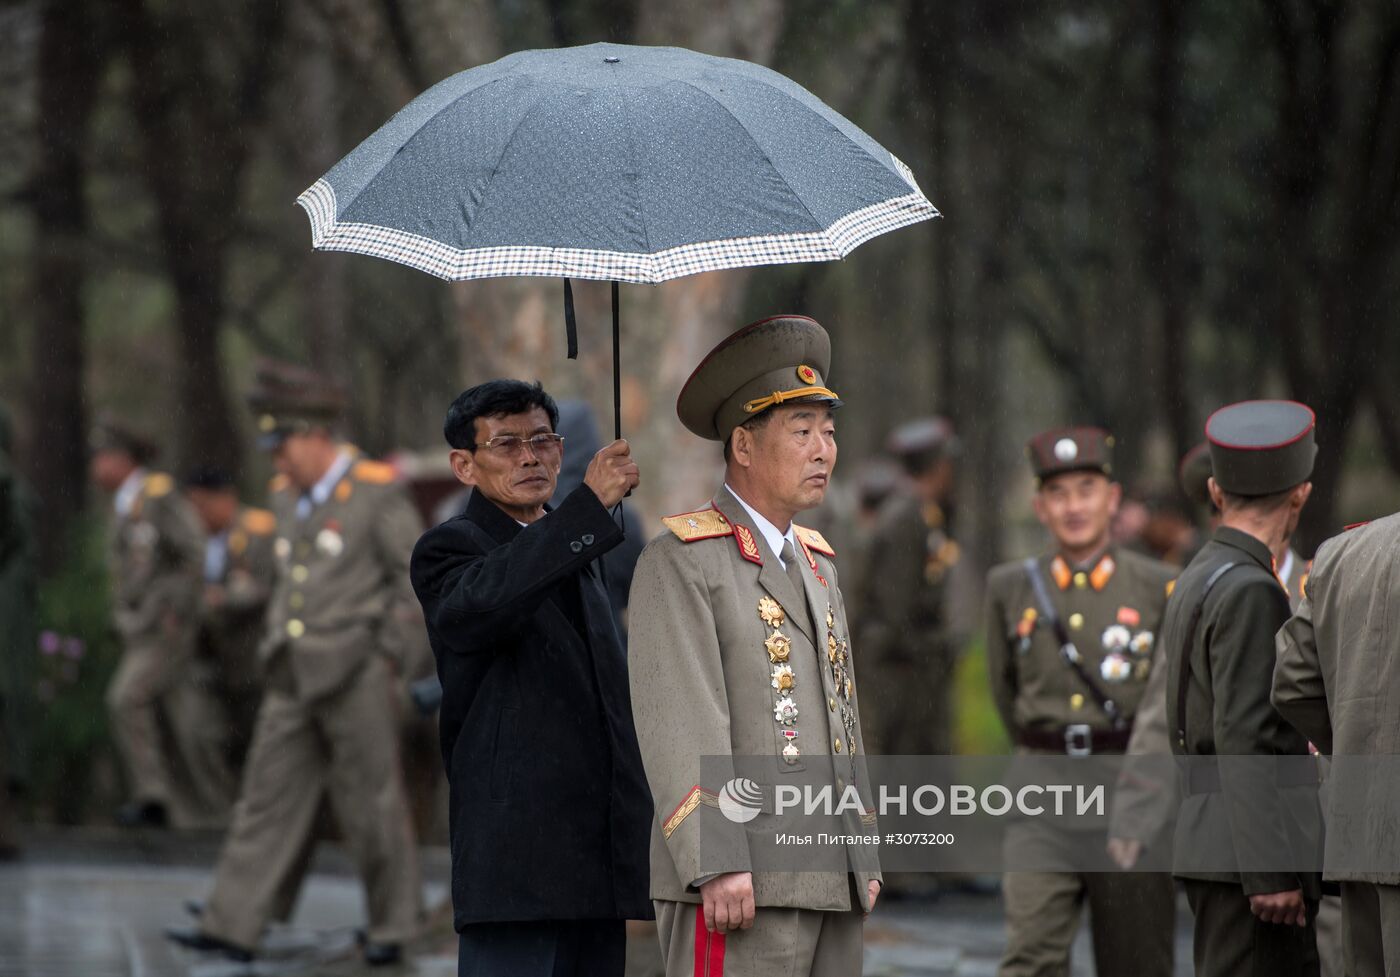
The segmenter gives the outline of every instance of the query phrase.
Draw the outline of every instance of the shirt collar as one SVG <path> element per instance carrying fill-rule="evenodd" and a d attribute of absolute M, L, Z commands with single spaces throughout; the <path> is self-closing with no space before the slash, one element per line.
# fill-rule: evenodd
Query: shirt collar
<path fill-rule="evenodd" d="M 113 501 L 114 509 L 118 516 L 125 517 L 129 515 L 144 484 L 147 473 L 145 469 L 138 467 L 131 472 L 123 482 L 115 494 Z"/>
<path fill-rule="evenodd" d="M 314 506 L 324 505 L 335 487 L 349 469 L 353 459 L 349 452 L 341 449 L 336 458 L 323 476 L 312 488 L 308 494 Z"/>
<path fill-rule="evenodd" d="M 786 570 L 786 564 L 782 557 L 783 545 L 784 541 L 789 542 L 795 555 L 797 549 L 794 531 L 791 522 L 785 534 L 767 519 L 749 505 L 729 484 L 725 483 L 725 488 L 739 503 L 750 518 L 781 566 Z"/>
<path fill-rule="evenodd" d="M 1270 572 L 1274 572 L 1274 559 L 1271 552 L 1264 542 L 1246 532 L 1227 526 L 1219 526 L 1213 536 L 1214 541 L 1241 550 Z"/>

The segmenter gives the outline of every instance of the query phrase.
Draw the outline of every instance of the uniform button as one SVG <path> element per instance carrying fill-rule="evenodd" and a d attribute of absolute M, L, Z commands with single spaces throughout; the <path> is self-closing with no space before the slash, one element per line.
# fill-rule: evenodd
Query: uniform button
<path fill-rule="evenodd" d="M 310 553 L 311 548 L 309 543 L 305 541 L 299 541 L 296 545 L 295 551 L 298 558 L 303 558 Z"/>
<path fill-rule="evenodd" d="M 1079 589 L 1083 589 L 1087 587 L 1088 583 L 1088 577 L 1086 573 L 1082 571 L 1075 573 L 1073 580 L 1075 587 Z"/>
<path fill-rule="evenodd" d="M 300 638 L 305 632 L 305 627 L 304 622 L 299 619 L 293 619 L 287 622 L 286 628 L 287 632 L 291 638 L 296 639 Z"/>
<path fill-rule="evenodd" d="M 1075 630 L 1079 630 L 1083 628 L 1084 624 L 1084 616 L 1080 613 L 1077 612 L 1070 615 L 1068 622 L 1071 628 Z"/>
<path fill-rule="evenodd" d="M 836 708 L 836 702 L 834 698 L 829 698 L 828 703 L 830 711 L 835 712 Z"/>
<path fill-rule="evenodd" d="M 837 738 L 834 742 L 834 746 L 835 752 L 839 753 L 842 752 L 842 743 L 841 739 Z"/>
<path fill-rule="evenodd" d="M 583 544 L 576 540 L 570 543 L 570 548 L 572 552 L 576 554 L 581 552 L 583 548 Z"/>
<path fill-rule="evenodd" d="M 1075 711 L 1082 709 L 1084 702 L 1084 696 L 1078 692 L 1071 695 L 1069 702 L 1071 709 Z"/>
<path fill-rule="evenodd" d="M 298 583 L 303 583 L 308 579 L 309 571 L 307 567 L 303 565 L 296 565 L 291 570 L 291 576 L 294 581 Z"/>
<path fill-rule="evenodd" d="M 595 536 L 591 534 L 585 534 L 582 538 L 582 543 L 586 546 L 590 546 L 594 544 L 595 540 Z"/>
<path fill-rule="evenodd" d="M 303 607 L 305 602 L 303 594 L 296 592 L 290 595 L 289 600 L 289 606 L 295 610 L 299 610 Z"/>

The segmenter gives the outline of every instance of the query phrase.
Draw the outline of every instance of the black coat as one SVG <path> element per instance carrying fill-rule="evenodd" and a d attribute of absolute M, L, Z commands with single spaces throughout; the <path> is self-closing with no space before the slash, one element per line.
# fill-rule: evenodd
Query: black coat
<path fill-rule="evenodd" d="M 581 486 L 545 517 L 525 529 L 477 491 L 462 514 L 426 532 L 416 546 L 411 563 L 412 582 L 423 608 L 444 694 L 439 722 L 448 783 L 455 927 L 477 922 L 564 919 L 650 918 L 648 849 L 653 809 L 633 726 L 626 661 L 593 560 L 622 541 L 623 534 L 589 487 Z"/>

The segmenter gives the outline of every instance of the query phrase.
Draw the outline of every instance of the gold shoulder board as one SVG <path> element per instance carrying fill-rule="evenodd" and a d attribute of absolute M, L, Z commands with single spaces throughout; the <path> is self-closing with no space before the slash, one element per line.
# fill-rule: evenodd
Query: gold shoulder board
<path fill-rule="evenodd" d="M 276 529 L 276 517 L 269 511 L 257 508 L 251 508 L 245 511 L 242 521 L 243 527 L 249 532 L 255 535 L 262 536 L 272 535 Z"/>
<path fill-rule="evenodd" d="M 732 527 L 722 514 L 714 509 L 706 509 L 662 518 L 663 524 L 684 542 L 688 543 L 700 540 L 732 536 L 734 531 Z"/>
<path fill-rule="evenodd" d="M 796 537 L 809 548 L 830 557 L 836 556 L 834 550 L 820 532 L 810 528 L 794 525 L 794 530 Z"/>
<path fill-rule="evenodd" d="M 163 473 L 153 473 L 146 478 L 144 489 L 147 496 L 151 498 L 158 498 L 169 494 L 174 487 L 174 481 L 170 475 Z"/>
<path fill-rule="evenodd" d="M 352 470 L 352 476 L 358 481 L 373 484 L 389 484 L 395 481 L 396 477 L 395 471 L 390 465 L 380 462 L 365 460 L 354 463 Z"/>

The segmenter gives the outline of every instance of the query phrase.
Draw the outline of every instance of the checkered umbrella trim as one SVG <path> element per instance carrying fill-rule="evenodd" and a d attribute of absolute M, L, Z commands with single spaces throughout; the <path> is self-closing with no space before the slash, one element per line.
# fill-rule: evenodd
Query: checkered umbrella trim
<path fill-rule="evenodd" d="M 296 199 L 309 215 L 315 249 L 361 253 L 401 263 L 446 280 L 517 276 L 543 276 L 653 284 L 701 272 L 739 267 L 841 259 L 870 238 L 913 223 L 941 216 L 919 189 L 906 165 L 894 158 L 894 162 L 913 192 L 856 210 L 822 231 L 767 235 L 699 242 L 648 254 L 573 248 L 522 246 L 458 249 L 423 236 L 378 225 L 337 221 L 336 191 L 322 178 Z"/>

